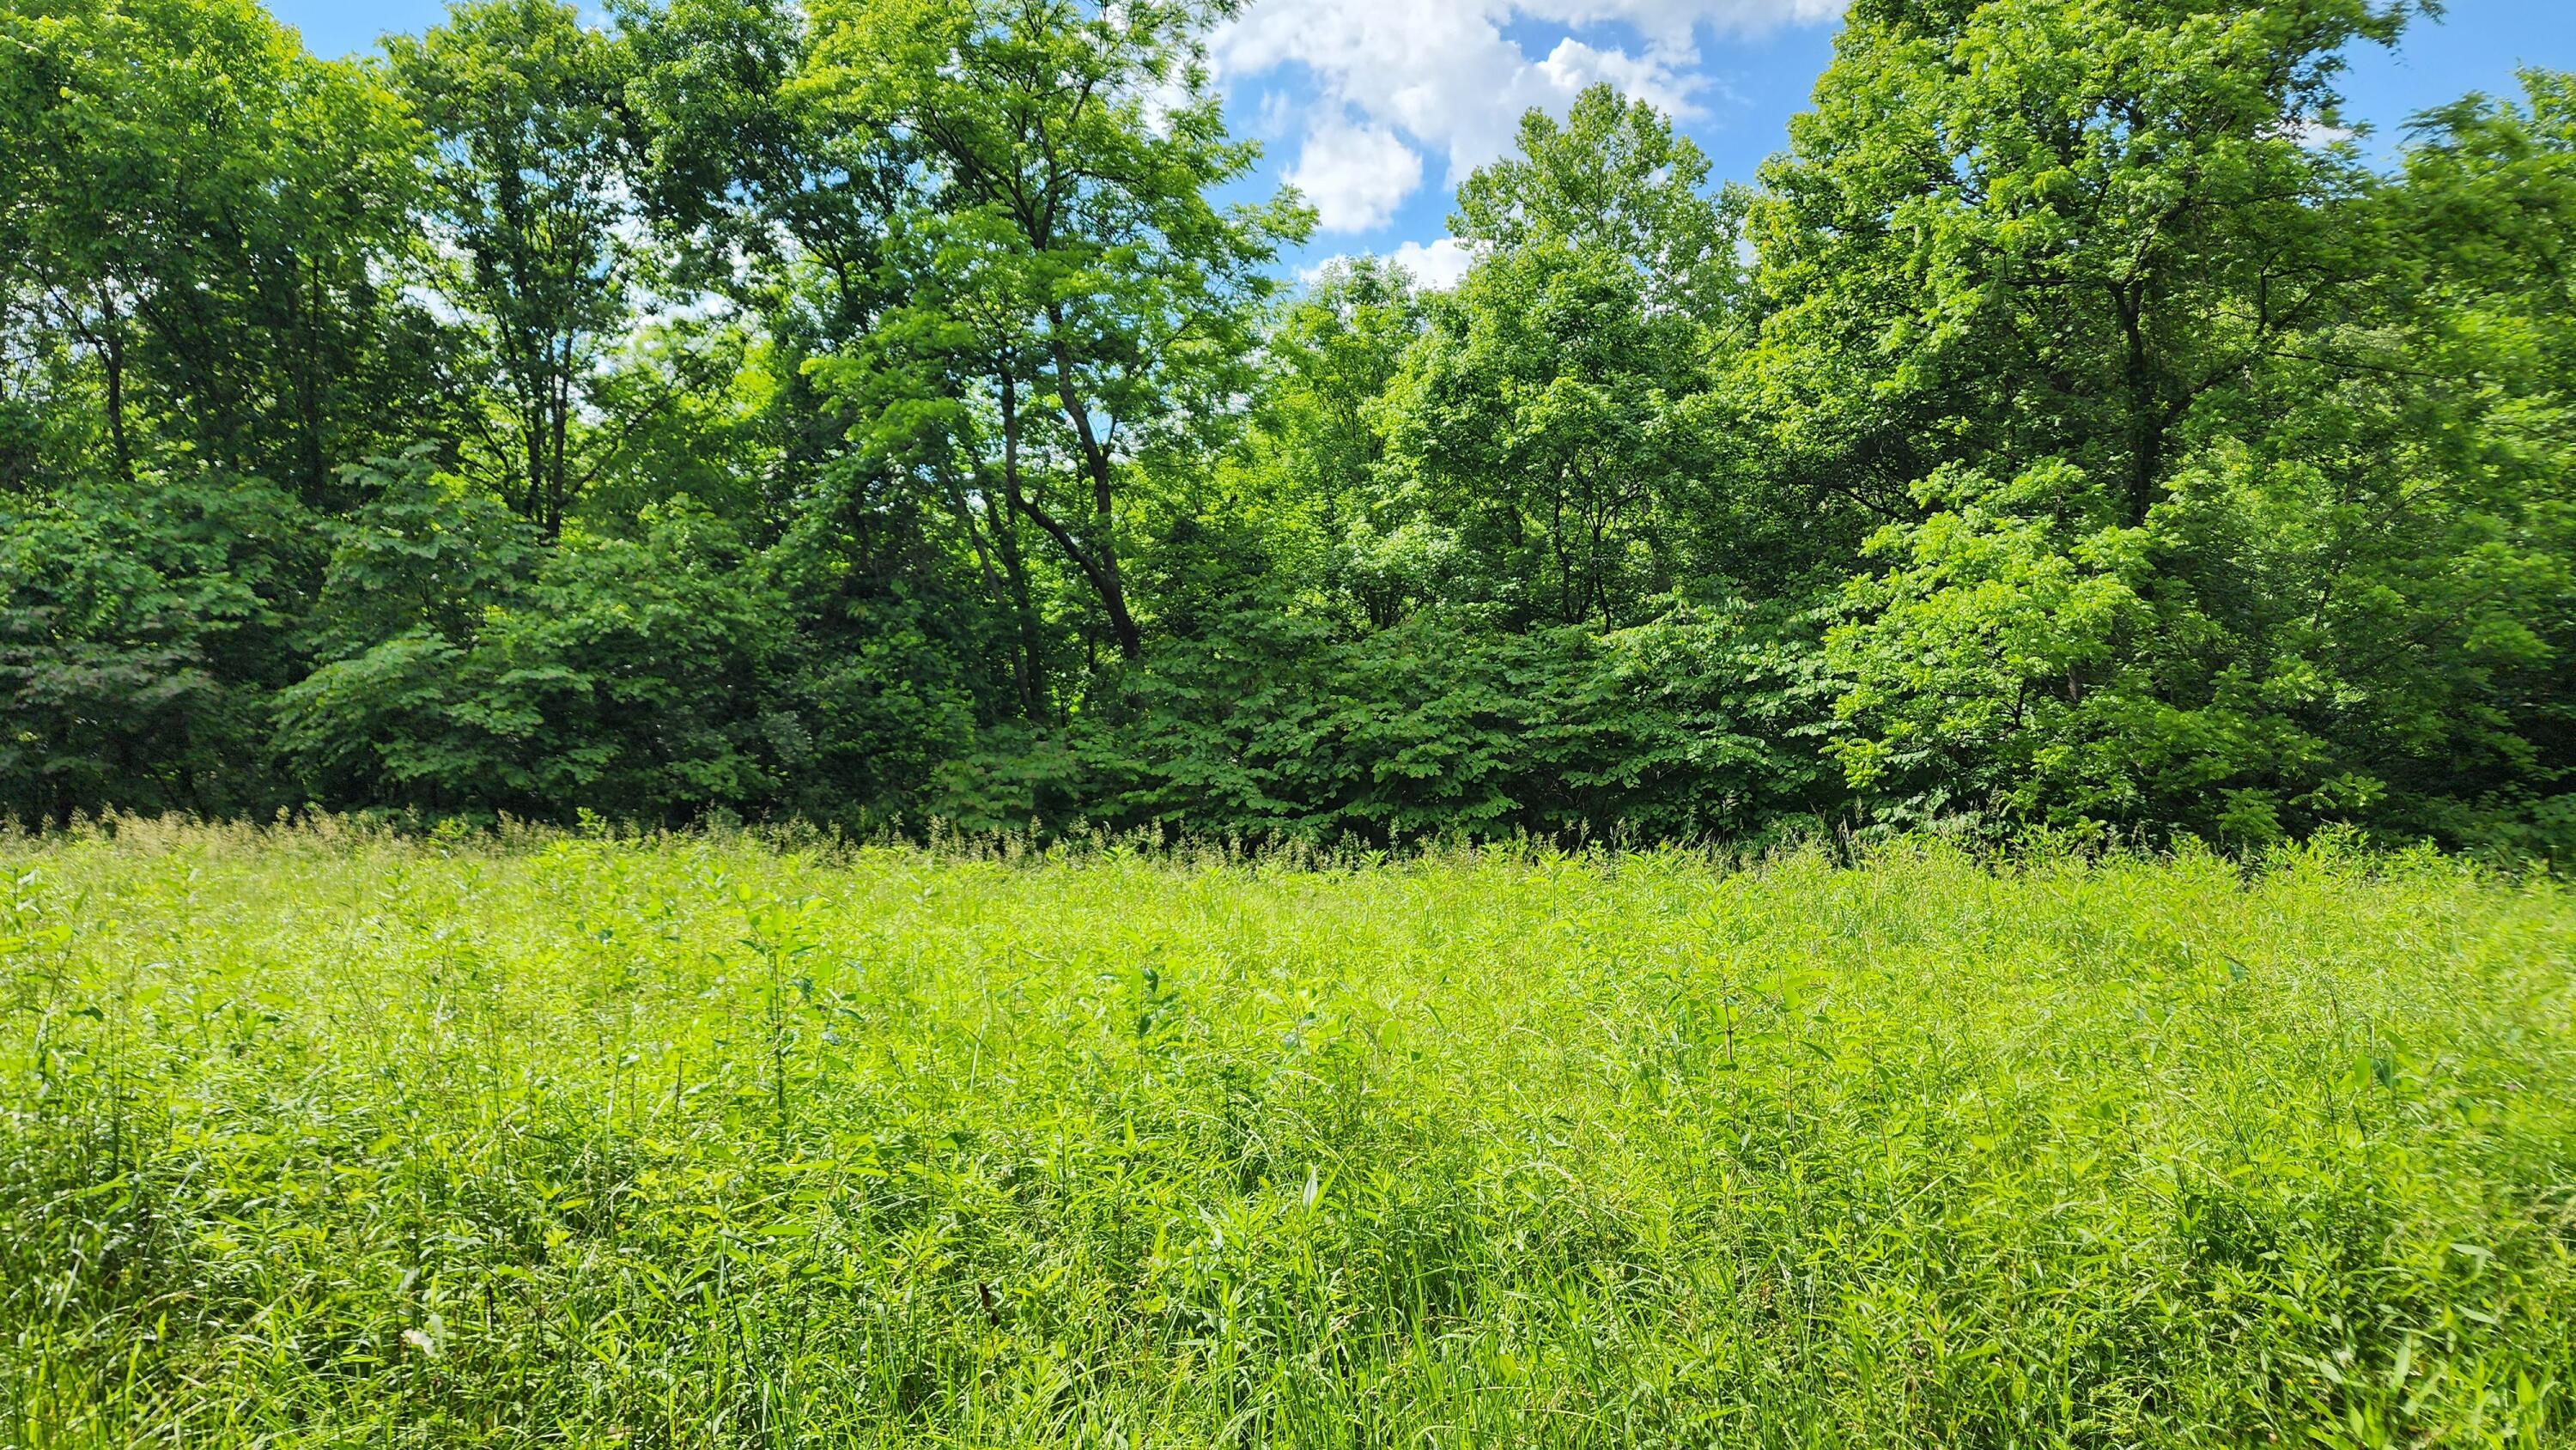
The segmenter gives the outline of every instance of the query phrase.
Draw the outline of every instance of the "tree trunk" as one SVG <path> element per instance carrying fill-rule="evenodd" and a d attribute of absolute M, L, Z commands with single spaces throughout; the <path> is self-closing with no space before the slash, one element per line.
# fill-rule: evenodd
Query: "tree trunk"
<path fill-rule="evenodd" d="M 102 284 L 100 298 L 105 326 L 92 340 L 100 352 L 105 372 L 106 408 L 113 454 L 119 477 L 129 485 L 135 481 L 132 450 L 127 429 L 121 319 L 115 308 L 112 291 Z"/>
<path fill-rule="evenodd" d="M 2167 413 L 2155 384 L 2153 365 L 2143 333 L 2143 299 L 2137 294 L 2143 283 L 2114 288 L 2115 303 L 2125 345 L 2124 382 L 2128 396 L 2132 453 L 2126 491 L 2125 523 L 2129 529 L 2144 526 L 2160 480 Z"/>
<path fill-rule="evenodd" d="M 1048 716 L 1044 677 L 1043 638 L 1029 583 L 1016 525 L 1008 513 L 997 510 L 992 515 L 993 532 L 1015 608 L 1020 636 L 1020 652 L 1028 663 L 1023 683 L 1023 703 L 1028 719 L 1042 723 Z M 1015 380 L 1006 373 L 1001 382 L 1004 431 L 1005 499 L 1015 499 L 1020 495 L 1019 468 L 1020 427 L 1017 409 Z"/>
<path fill-rule="evenodd" d="M 1086 407 L 1081 402 L 1073 382 L 1070 349 L 1065 342 L 1062 308 L 1050 303 L 1048 313 L 1058 396 L 1074 429 L 1093 493 L 1093 528 L 1096 568 L 1086 569 L 1099 592 L 1123 656 L 1131 661 L 1142 658 L 1141 634 L 1124 597 L 1114 537 L 1114 477 L 1105 448 L 1099 442 Z"/>

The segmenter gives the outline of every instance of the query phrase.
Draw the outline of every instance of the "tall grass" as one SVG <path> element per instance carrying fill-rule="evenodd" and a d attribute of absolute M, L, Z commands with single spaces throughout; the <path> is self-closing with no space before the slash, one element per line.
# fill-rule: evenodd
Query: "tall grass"
<path fill-rule="evenodd" d="M 1989 866 L 1934 848 L 1891 849 L 1855 866 L 1800 855 L 1733 872 L 1684 855 L 1445 854 L 1392 864 L 798 848 L 740 838 L 404 841 L 337 826 L 258 831 L 126 822 L 118 830 L 0 841 L 0 1440 L 22 1445 L 1551 1446 L 2556 1445 L 2576 1437 L 2576 910 L 2561 887 L 2319 848 L 2247 868 L 2208 856 Z"/>

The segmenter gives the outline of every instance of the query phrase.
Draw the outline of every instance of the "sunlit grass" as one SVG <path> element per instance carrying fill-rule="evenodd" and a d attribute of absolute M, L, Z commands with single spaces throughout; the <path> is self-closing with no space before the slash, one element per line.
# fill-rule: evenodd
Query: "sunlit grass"
<path fill-rule="evenodd" d="M 127 823 L 118 833 L 0 839 L 0 1443 L 874 1445 L 2553 1445 L 2576 1433 L 2576 911 L 2558 886 L 2320 848 L 2250 866 L 2209 857 L 1986 865 L 1932 847 L 1723 870 L 1696 857 L 1490 852 L 1341 866 L 1086 850 L 1056 857 L 801 846 L 745 839 L 405 841 L 334 825 L 273 832 Z"/>

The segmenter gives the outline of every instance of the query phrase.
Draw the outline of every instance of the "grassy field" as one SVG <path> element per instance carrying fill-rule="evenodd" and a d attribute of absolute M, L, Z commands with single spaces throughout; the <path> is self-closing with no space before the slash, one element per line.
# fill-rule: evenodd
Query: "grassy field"
<path fill-rule="evenodd" d="M 404 841 L 327 825 L 283 832 L 129 824 L 121 832 L 0 841 L 0 1443 L 23 1445 L 1737 1446 L 2564 1445 L 2576 1438 L 2576 900 L 2449 862 L 2312 850 L 2249 866 L 2208 857 L 1988 867 L 1930 847 L 1724 870 L 1692 857 L 1490 852 L 1338 867 L 1087 850 L 1050 857 L 799 848 L 749 839 Z"/>

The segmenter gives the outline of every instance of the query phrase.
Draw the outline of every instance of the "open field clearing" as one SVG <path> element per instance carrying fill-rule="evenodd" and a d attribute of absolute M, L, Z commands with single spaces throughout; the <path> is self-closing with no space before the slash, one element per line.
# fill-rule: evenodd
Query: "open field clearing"
<path fill-rule="evenodd" d="M 2211 857 L 1990 869 L 1941 850 L 1890 850 L 1854 868 L 1809 855 L 1732 873 L 1692 857 L 1487 852 L 1337 869 L 1090 850 L 1050 859 L 792 848 L 743 838 L 409 842 L 352 831 L 136 826 L 0 844 L 0 1442 L 24 1445 L 1882 1446 L 2565 1445 L 2576 1432 L 2576 907 L 2562 887 L 2314 847 L 2249 869 Z"/>

